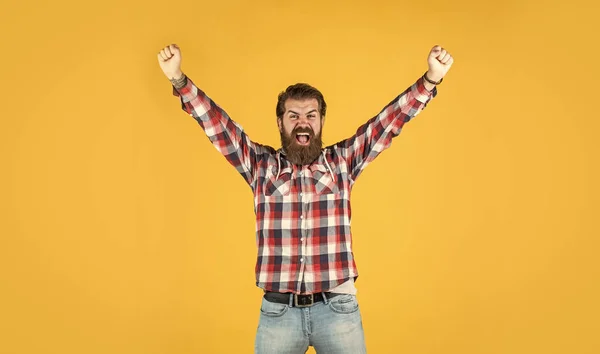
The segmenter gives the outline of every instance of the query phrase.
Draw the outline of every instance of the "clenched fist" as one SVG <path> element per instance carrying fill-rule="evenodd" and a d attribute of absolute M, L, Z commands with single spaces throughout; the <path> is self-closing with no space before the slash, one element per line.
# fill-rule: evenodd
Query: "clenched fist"
<path fill-rule="evenodd" d="M 440 46 L 436 44 L 431 50 L 428 56 L 428 65 L 427 78 L 433 81 L 438 82 L 446 75 L 452 65 L 454 60 L 450 53 Z"/>
<path fill-rule="evenodd" d="M 182 59 L 180 50 L 178 46 L 174 44 L 171 44 L 161 50 L 158 54 L 158 58 L 159 64 L 162 70 L 169 80 L 177 79 L 181 78 L 183 74 L 181 70 L 181 63 Z"/>

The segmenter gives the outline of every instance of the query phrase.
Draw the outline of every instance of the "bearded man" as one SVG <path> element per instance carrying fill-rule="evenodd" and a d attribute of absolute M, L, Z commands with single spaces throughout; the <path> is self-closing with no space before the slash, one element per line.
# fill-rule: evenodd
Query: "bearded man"
<path fill-rule="evenodd" d="M 353 185 L 366 166 L 391 145 L 392 139 L 399 135 L 404 125 L 423 110 L 430 100 L 437 95 L 437 88 L 453 63 L 453 57 L 441 46 L 434 46 L 427 56 L 428 70 L 414 83 L 382 109 L 379 114 L 368 120 L 350 137 L 324 148 L 321 139 L 327 105 L 320 91 L 305 83 L 292 85 L 279 94 L 276 109 L 277 122 L 281 137 L 281 147 L 277 149 L 252 141 L 243 129 L 219 106 L 192 82 L 181 70 L 181 50 L 175 45 L 169 45 L 158 53 L 159 65 L 173 86 L 173 94 L 179 97 L 183 110 L 196 120 L 216 148 L 241 175 L 253 191 L 256 219 L 257 259 L 255 269 L 256 285 L 264 290 L 255 342 L 255 353 L 263 354 L 304 353 L 312 345 L 318 353 L 366 353 L 366 345 L 355 285 L 358 273 L 353 254 L 350 221 L 351 208 L 350 197 Z"/>

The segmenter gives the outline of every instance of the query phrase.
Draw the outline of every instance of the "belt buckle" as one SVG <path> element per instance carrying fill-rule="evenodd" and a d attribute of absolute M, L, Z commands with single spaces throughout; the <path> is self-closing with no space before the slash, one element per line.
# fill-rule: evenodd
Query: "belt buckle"
<path fill-rule="evenodd" d="M 301 295 L 303 300 L 299 303 L 298 298 L 299 300 L 299 296 L 298 294 L 294 294 L 294 303 L 295 307 L 308 307 L 313 305 L 314 303 L 314 296 L 313 294 L 307 295 Z M 303 299 L 310 299 L 310 303 L 304 301 L 307 301 Z"/>

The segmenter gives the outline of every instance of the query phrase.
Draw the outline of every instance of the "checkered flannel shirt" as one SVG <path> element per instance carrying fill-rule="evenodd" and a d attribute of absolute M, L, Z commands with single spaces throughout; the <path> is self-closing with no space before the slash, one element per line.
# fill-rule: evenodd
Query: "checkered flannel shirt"
<path fill-rule="evenodd" d="M 230 118 L 227 113 L 201 90 L 188 77 L 183 88 L 173 88 L 173 94 L 181 99 L 182 109 L 197 121 L 214 146 L 242 176 L 253 191 L 256 219 L 257 260 L 255 267 L 256 285 L 266 291 L 291 292 L 298 294 L 307 294 L 327 291 L 358 275 L 352 247 L 350 194 L 354 183 L 365 167 L 390 145 L 393 138 L 399 135 L 404 124 L 416 116 L 437 93 L 437 89 L 428 92 L 421 78 L 386 105 L 381 112 L 359 127 L 354 135 L 333 145 L 325 147 L 317 160 L 307 166 L 296 166 L 287 159 L 284 151 L 252 141 L 240 125 Z"/>

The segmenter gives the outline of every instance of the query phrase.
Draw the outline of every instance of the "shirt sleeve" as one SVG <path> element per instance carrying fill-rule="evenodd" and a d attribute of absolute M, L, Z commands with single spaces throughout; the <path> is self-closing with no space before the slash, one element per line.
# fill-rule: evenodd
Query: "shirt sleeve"
<path fill-rule="evenodd" d="M 180 98 L 183 110 L 191 116 L 198 122 L 213 145 L 244 178 L 248 184 L 252 185 L 256 175 L 257 163 L 257 150 L 261 147 L 249 138 L 241 126 L 230 118 L 226 112 L 193 83 L 191 79 L 187 78 L 187 82 L 185 86 L 178 89 L 173 86 L 173 95 Z"/>
<path fill-rule="evenodd" d="M 417 81 L 398 96 L 387 105 L 383 109 L 378 115 L 372 118 L 358 128 L 355 134 L 337 144 L 337 148 L 340 148 L 349 168 L 350 176 L 354 182 L 365 167 L 379 155 L 379 154 L 390 146 L 393 138 L 399 135 L 404 124 L 408 122 L 417 115 L 425 108 L 429 101 L 437 95 L 437 87 L 431 91 L 427 90 L 424 85 L 424 80 L 421 76 Z"/>

